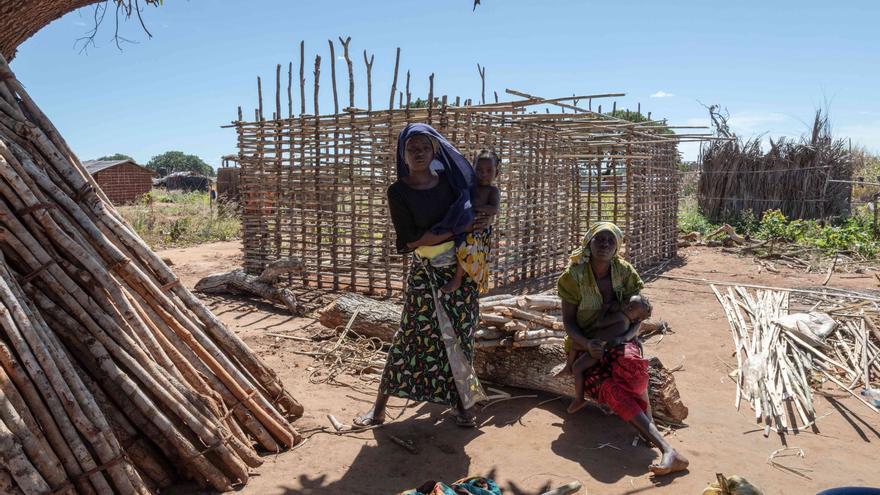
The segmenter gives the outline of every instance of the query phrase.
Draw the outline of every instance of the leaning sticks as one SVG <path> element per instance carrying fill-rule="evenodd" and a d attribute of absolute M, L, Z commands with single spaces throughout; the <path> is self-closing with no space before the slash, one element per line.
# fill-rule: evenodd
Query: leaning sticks
<path fill-rule="evenodd" d="M 0 456 L 6 461 L 0 479 L 4 493 L 150 493 L 183 476 L 221 492 L 247 482 L 250 468 L 260 465 L 254 444 L 274 452 L 295 445 L 300 437 L 288 422 L 302 414 L 302 407 L 281 385 L 276 376 L 189 291 L 116 213 L 45 115 L 29 97 L 4 60 L 0 59 Z M 276 68 L 276 93 L 280 91 L 280 68 Z M 275 115 L 280 113 L 280 100 L 276 98 Z"/>

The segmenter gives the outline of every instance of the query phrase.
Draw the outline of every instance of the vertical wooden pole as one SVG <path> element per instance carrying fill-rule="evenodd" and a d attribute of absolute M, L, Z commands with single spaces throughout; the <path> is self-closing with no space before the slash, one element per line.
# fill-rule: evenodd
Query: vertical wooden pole
<path fill-rule="evenodd" d="M 300 48 L 300 85 L 301 107 L 301 115 L 306 113 L 305 85 L 304 66 L 304 41 L 301 41 Z"/>
<path fill-rule="evenodd" d="M 276 68 L 276 83 L 275 90 L 276 88 L 275 97 L 275 111 L 276 119 L 280 119 L 281 117 L 281 65 L 277 63 Z"/>
<path fill-rule="evenodd" d="M 386 183 L 391 182 L 393 171 L 395 165 L 394 150 L 394 105 L 395 93 L 398 93 L 397 87 L 399 71 L 400 47 L 396 48 L 395 64 L 389 101 L 386 144 L 387 148 L 383 149 L 383 172 L 382 177 Z M 391 276 L 391 258 L 394 251 L 394 245 L 392 241 L 391 223 L 386 216 L 383 225 L 383 241 L 381 245 L 381 256 L 385 273 L 385 290 L 387 298 L 392 295 Z M 403 95 L 402 90 L 399 94 L 399 107 L 402 107 Z M 375 189 L 371 183 L 371 198 Z M 384 205 L 384 200 L 379 203 Z"/>
<path fill-rule="evenodd" d="M 328 40 L 329 50 L 330 48 L 331 72 L 331 81 L 333 94 L 334 104 L 334 114 L 339 114 L 338 102 L 338 98 L 336 80 L 335 60 L 336 60 L 334 44 L 332 40 Z"/>
<path fill-rule="evenodd" d="M 411 75 L 408 69 L 406 80 L 406 96 L 405 115 L 406 121 L 410 123 L 411 111 L 410 113 L 411 98 L 410 85 Z"/>
<path fill-rule="evenodd" d="M 392 111 L 394 108 L 394 98 L 397 91 L 398 74 L 399 70 L 400 52 L 400 47 L 397 47 L 396 52 L 395 63 L 394 67 L 392 84 L 391 88 L 389 106 L 389 111 Z"/>
<path fill-rule="evenodd" d="M 298 137 L 300 150 L 299 172 L 299 183 L 294 190 L 298 196 L 298 202 L 300 213 L 300 236 L 299 243 L 301 247 L 301 257 L 306 267 L 302 272 L 302 280 L 304 287 L 308 283 L 310 256 L 309 250 L 307 217 L 306 212 L 308 204 L 308 195 L 306 191 L 306 168 L 308 144 L 305 129 L 305 116 L 306 110 L 305 87 L 304 58 L 304 41 L 300 43 L 300 69 L 299 73 L 300 99 L 300 113 Z M 314 269 L 316 273 L 318 269 L 316 265 Z"/>
<path fill-rule="evenodd" d="M 880 193 L 876 193 L 873 198 L 873 207 L 874 205 L 873 213 L 873 234 L 876 240 L 880 235 L 880 226 L 878 226 L 878 216 L 880 216 L 880 209 L 878 209 L 878 203 L 880 203 Z"/>
<path fill-rule="evenodd" d="M 263 121 L 263 103 L 262 88 L 261 79 L 258 75 L 257 79 L 258 99 L 258 109 L 257 114 L 258 116 L 258 120 Z"/>
<path fill-rule="evenodd" d="M 273 129 L 275 173 L 275 189 L 273 199 L 271 205 L 274 210 L 275 216 L 273 228 L 274 240 L 274 249 L 272 253 L 276 260 L 282 258 L 281 247 L 281 224 L 282 220 L 281 213 L 284 189 L 282 187 L 282 160 L 281 117 L 281 64 L 277 64 L 276 69 L 275 102 L 275 119 L 273 119 Z"/>
<path fill-rule="evenodd" d="M 374 55 L 370 56 L 368 60 L 368 55 L 366 50 L 364 50 L 363 55 L 367 73 L 368 105 L 367 104 L 368 111 L 372 111 L 372 96 L 371 77 L 371 73 L 373 65 L 374 59 Z"/>
<path fill-rule="evenodd" d="M 349 80 L 349 137 L 348 182 L 351 186 L 351 191 L 349 204 L 350 210 L 349 214 L 351 223 L 352 234 L 350 238 L 350 250 L 352 263 L 350 277 L 350 284 L 351 290 L 355 290 L 356 282 L 356 235 L 355 235 L 357 211 L 357 201 L 354 192 L 355 174 L 355 159 L 354 155 L 355 151 L 356 130 L 355 119 L 355 100 L 353 64 L 350 54 L 350 45 L 351 37 L 347 37 L 344 41 L 340 36 L 339 40 L 343 47 L 343 55 L 347 65 Z"/>
<path fill-rule="evenodd" d="M 320 179 L 322 171 L 321 162 L 321 133 L 319 103 L 319 88 L 321 57 L 316 54 L 314 72 L 314 165 L 314 180 L 316 213 L 315 217 L 316 225 L 316 239 L 315 254 L 317 261 L 318 288 L 322 288 L 324 280 L 322 266 L 323 251 L 324 219 L 325 207 L 323 199 L 327 196 L 321 185 Z M 331 233 L 330 238 L 334 247 L 333 234 L 336 229 L 336 221 L 335 214 L 331 220 Z M 331 249 L 331 257 L 335 253 L 335 249 Z M 335 265 L 334 267 L 334 283 L 335 279 Z M 335 262 L 334 258 L 331 263 Z"/>
<path fill-rule="evenodd" d="M 486 104 L 485 97 L 485 67 L 482 67 L 478 62 L 477 66 L 478 70 L 481 80 L 481 104 Z"/>
<path fill-rule="evenodd" d="M 353 63 L 350 57 L 349 45 L 350 45 L 351 38 L 350 36 L 343 40 L 340 36 L 339 41 L 343 45 L 344 51 L 344 57 L 347 65 L 349 77 L 349 94 L 350 98 L 349 105 L 350 109 L 355 107 L 354 98 L 354 84 L 353 67 Z"/>
<path fill-rule="evenodd" d="M 340 138 L 339 129 L 339 107 L 335 65 L 336 64 L 335 46 L 333 40 L 328 40 L 331 62 L 331 79 L 334 107 L 334 130 L 332 147 L 328 147 L 328 152 L 332 157 L 333 186 L 329 208 L 333 216 L 333 231 L 331 235 L 331 261 L 333 273 L 333 290 L 339 290 L 339 274 L 338 263 L 339 249 L 342 243 L 342 239 L 338 229 L 338 221 L 340 213 L 345 209 L 339 202 L 339 193 L 341 173 L 339 155 L 339 142 Z"/>
<path fill-rule="evenodd" d="M 429 77 L 428 110 L 428 117 L 427 115 L 428 124 L 431 125 L 432 121 L 432 117 L 434 105 L 434 72 Z"/>
<path fill-rule="evenodd" d="M 596 163 L 596 173 L 597 205 L 597 216 L 596 221 L 601 221 L 605 219 L 602 216 L 602 204 L 604 200 L 604 194 L 602 190 L 602 168 L 601 166 L 602 162 L 602 158 L 597 158 Z M 599 154 L 603 154 L 601 150 Z"/>
<path fill-rule="evenodd" d="M 292 62 L 289 62 L 288 73 L 287 99 L 288 103 L 288 113 L 287 115 L 288 119 L 292 118 L 293 113 L 292 90 L 292 71 L 293 67 Z"/>

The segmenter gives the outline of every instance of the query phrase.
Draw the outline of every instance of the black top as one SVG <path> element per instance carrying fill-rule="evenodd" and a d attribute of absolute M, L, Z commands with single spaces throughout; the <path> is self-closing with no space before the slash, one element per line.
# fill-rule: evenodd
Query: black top
<path fill-rule="evenodd" d="M 457 193 L 446 178 L 443 172 L 438 171 L 439 179 L 438 184 L 429 189 L 414 189 L 399 179 L 388 188 L 387 195 L 390 212 L 396 235 L 396 247 L 399 254 L 414 251 L 406 244 L 417 240 L 433 226 L 444 218 L 450 207 L 458 197 Z"/>

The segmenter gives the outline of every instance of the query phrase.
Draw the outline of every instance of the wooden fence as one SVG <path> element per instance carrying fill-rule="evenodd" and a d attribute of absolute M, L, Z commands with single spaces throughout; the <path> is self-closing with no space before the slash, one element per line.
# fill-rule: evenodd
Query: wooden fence
<path fill-rule="evenodd" d="M 389 295 L 401 289 L 409 258 L 395 253 L 393 228 L 387 210 L 386 189 L 395 179 L 396 139 L 407 122 L 426 122 L 442 133 L 469 158 L 482 148 L 494 149 L 503 159 L 498 186 L 502 192 L 501 209 L 495 224 L 491 282 L 494 287 L 550 286 L 592 222 L 605 219 L 618 223 L 627 235 L 625 256 L 641 269 L 676 255 L 677 177 L 675 166 L 677 137 L 661 131 L 657 122 L 632 123 L 576 106 L 578 101 L 614 95 L 594 95 L 554 99 L 546 99 L 510 90 L 519 100 L 481 105 L 433 97 L 433 75 L 425 108 L 414 108 L 407 79 L 407 92 L 396 97 L 397 68 L 388 109 L 373 111 L 371 95 L 366 109 L 354 109 L 353 84 L 350 88 L 351 105 L 339 112 L 334 81 L 334 114 L 306 114 L 303 100 L 301 115 L 293 116 L 291 92 L 288 88 L 288 118 L 277 118 L 282 115 L 280 69 L 278 65 L 274 118 L 263 119 L 262 86 L 254 121 L 239 119 L 233 123 L 238 135 L 245 269 L 256 274 L 270 261 L 294 257 L 302 259 L 307 267 L 298 283 L 322 289 L 347 290 Z M 314 99 L 317 106 L 321 57 L 316 60 Z M 305 81 L 300 77 L 300 94 L 305 96 Z"/>

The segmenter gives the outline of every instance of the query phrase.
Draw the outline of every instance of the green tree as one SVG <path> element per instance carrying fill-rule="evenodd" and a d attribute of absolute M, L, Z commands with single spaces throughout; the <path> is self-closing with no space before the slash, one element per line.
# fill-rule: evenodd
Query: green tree
<path fill-rule="evenodd" d="M 649 121 L 649 119 L 644 115 L 637 111 L 633 111 L 626 109 L 619 109 L 621 110 L 616 110 L 606 113 L 606 115 L 620 119 L 636 123 Z M 674 134 L 665 124 L 658 123 L 652 127 L 655 129 L 661 134 Z"/>
<path fill-rule="evenodd" d="M 158 172 L 161 168 L 168 174 L 176 172 L 187 171 L 209 176 L 215 176 L 213 168 L 197 156 L 184 153 L 180 151 L 169 151 L 162 154 L 152 157 L 146 165 L 148 169 Z"/>
<path fill-rule="evenodd" d="M 118 160 L 128 160 L 135 161 L 133 157 L 120 153 L 116 153 L 114 154 L 97 158 L 97 160 L 117 161 Z"/>

